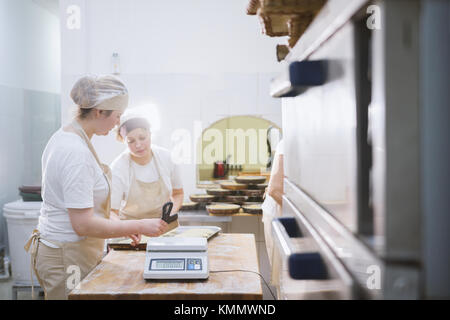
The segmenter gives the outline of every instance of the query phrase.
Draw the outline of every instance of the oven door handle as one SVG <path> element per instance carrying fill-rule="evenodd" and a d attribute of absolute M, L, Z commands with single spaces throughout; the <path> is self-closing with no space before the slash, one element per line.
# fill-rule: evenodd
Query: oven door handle
<path fill-rule="evenodd" d="M 283 256 L 287 258 L 288 268 L 289 274 L 292 279 L 301 280 L 325 280 L 329 278 L 327 268 L 319 252 L 306 249 L 305 251 L 301 252 L 292 245 L 292 239 L 300 239 L 305 241 L 310 239 L 303 238 L 298 230 L 297 222 L 295 218 L 282 217 L 272 220 L 272 226 L 273 232 L 276 243 Z"/>
<path fill-rule="evenodd" d="M 285 227 L 281 223 L 279 218 L 275 218 L 277 219 L 272 220 L 272 231 L 277 244 L 281 252 L 284 257 L 288 257 L 293 253 L 292 249 L 289 244 L 289 236 L 286 231 Z"/>
<path fill-rule="evenodd" d="M 304 92 L 308 87 L 319 86 L 323 85 L 326 81 L 327 60 L 306 60 L 304 61 L 297 61 L 290 63 L 286 71 L 271 81 L 270 95 L 275 98 L 290 97 L 294 97 Z"/>

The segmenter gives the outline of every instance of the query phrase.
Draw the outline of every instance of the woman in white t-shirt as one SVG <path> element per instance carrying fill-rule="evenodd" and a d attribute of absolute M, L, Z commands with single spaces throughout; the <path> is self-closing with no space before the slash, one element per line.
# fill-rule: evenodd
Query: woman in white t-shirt
<path fill-rule="evenodd" d="M 136 221 L 118 221 L 110 219 L 111 175 L 109 168 L 101 163 L 90 141 L 93 135 L 107 135 L 110 130 L 118 124 L 121 115 L 128 103 L 128 93 L 126 87 L 118 78 L 110 76 L 86 76 L 77 81 L 71 92 L 71 97 L 79 108 L 78 116 L 68 125 L 58 130 L 49 140 L 42 157 L 42 195 L 43 201 L 38 226 L 25 247 L 27 251 L 31 248 L 32 265 L 47 299 L 66 299 L 70 291 L 101 261 L 105 244 L 104 239 L 118 237 L 129 236 L 137 242 L 138 234 L 157 236 L 163 233 L 168 225 L 160 219 L 152 219 Z"/>
<path fill-rule="evenodd" d="M 169 201 L 173 202 L 172 214 L 176 213 L 182 205 L 184 194 L 180 174 L 179 166 L 172 161 L 169 150 L 151 144 L 151 134 L 149 122 L 144 118 L 131 114 L 125 114 L 121 119 L 121 123 L 118 132 L 118 140 L 126 142 L 128 149 L 118 156 L 111 165 L 113 178 L 112 199 L 112 208 L 119 218 L 127 220 L 132 219 L 156 218 L 161 217 L 163 205 Z M 169 224 L 168 230 L 178 226 L 178 221 Z"/>

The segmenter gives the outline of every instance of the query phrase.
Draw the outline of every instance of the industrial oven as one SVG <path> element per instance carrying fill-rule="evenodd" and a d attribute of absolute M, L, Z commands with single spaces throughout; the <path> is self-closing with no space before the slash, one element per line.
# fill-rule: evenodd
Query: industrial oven
<path fill-rule="evenodd" d="M 414 299 L 423 297 L 422 221 L 420 148 L 420 99 L 419 54 L 421 1 L 348 1 L 330 0 L 325 6 L 284 61 L 285 71 L 272 81 L 271 95 L 282 99 L 282 123 L 285 148 L 284 161 L 285 175 L 282 217 L 271 222 L 277 255 L 282 263 L 275 275 L 279 299 Z M 368 18 L 380 20 L 378 26 L 371 28 Z"/>

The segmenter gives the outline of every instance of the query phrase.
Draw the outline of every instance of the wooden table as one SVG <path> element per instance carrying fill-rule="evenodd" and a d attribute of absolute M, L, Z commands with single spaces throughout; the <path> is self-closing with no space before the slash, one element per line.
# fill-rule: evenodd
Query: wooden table
<path fill-rule="evenodd" d="M 93 270 L 81 281 L 80 286 L 69 294 L 69 299 L 133 299 L 137 300 L 144 299 L 262 299 L 262 290 L 260 276 L 254 273 L 237 271 L 216 273 L 211 271 L 230 270 L 240 269 L 259 272 L 255 238 L 253 234 L 219 234 L 208 241 L 208 251 L 210 272 L 208 280 L 143 280 L 143 273 L 145 258 L 145 251 L 110 251 L 98 266 Z"/>

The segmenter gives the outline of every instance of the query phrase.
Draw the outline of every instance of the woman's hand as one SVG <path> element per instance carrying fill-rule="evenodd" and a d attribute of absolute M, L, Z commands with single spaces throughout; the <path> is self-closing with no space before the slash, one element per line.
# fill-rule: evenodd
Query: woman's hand
<path fill-rule="evenodd" d="M 163 234 L 168 228 L 168 224 L 160 219 L 125 220 L 106 219 L 103 217 L 95 216 L 93 208 L 76 209 L 68 208 L 69 215 L 72 226 L 77 235 L 105 239 L 121 237 L 130 237 L 135 243 L 139 238 L 132 239 L 132 236 L 143 235 L 153 237 Z"/>
<path fill-rule="evenodd" d="M 141 235 L 139 234 L 132 234 L 134 235 L 129 235 L 129 237 L 132 241 L 131 244 L 134 248 L 135 247 L 139 244 L 141 239 Z"/>
<path fill-rule="evenodd" d="M 141 219 L 143 220 L 139 220 L 140 226 L 140 234 L 141 234 L 152 237 L 156 237 L 162 234 L 166 231 L 168 227 L 167 223 L 160 219 Z"/>

